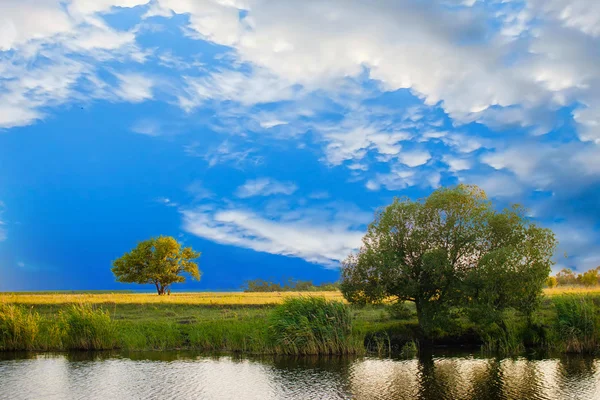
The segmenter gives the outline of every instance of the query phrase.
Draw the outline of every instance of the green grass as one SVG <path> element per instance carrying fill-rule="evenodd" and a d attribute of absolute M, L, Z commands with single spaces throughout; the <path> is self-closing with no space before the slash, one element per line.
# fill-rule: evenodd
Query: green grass
<path fill-rule="evenodd" d="M 334 304 L 325 313 L 320 307 L 329 303 L 320 299 L 319 294 L 310 294 L 306 300 L 296 301 L 293 295 L 279 296 L 275 294 L 244 297 L 238 293 L 216 294 L 213 299 L 203 293 L 166 296 L 126 294 L 78 295 L 57 294 L 55 300 L 49 295 L 0 295 L 0 350 L 33 350 L 46 351 L 80 349 L 123 349 L 128 351 L 185 349 L 206 352 L 233 352 L 261 354 L 361 353 L 372 352 L 383 355 L 392 352 L 410 354 L 424 343 L 420 337 L 413 304 L 355 307 L 336 303 L 340 298 L 332 295 L 324 296 Z M 428 338 L 429 343 L 446 345 L 483 344 L 483 350 L 517 353 L 531 347 L 570 352 L 597 352 L 600 344 L 600 295 L 596 293 L 558 294 L 544 297 L 541 308 L 535 313 L 533 326 L 528 325 L 524 317 L 515 311 L 509 311 L 504 316 L 501 325 L 477 326 L 458 311 L 451 325 L 442 327 L 434 338 Z M 330 320 L 338 321 L 333 325 L 328 325 Z M 81 303 L 87 297 L 93 301 Z M 283 302 L 287 308 L 277 308 Z"/>
<path fill-rule="evenodd" d="M 186 349 L 207 352 L 238 352 L 258 354 L 276 354 L 285 352 L 281 346 L 274 342 L 268 327 L 274 322 L 270 319 L 278 304 L 256 304 L 254 296 L 251 304 L 241 305 L 238 299 L 234 299 L 235 304 L 198 304 L 195 299 L 189 305 L 177 299 L 161 303 L 144 301 L 125 303 L 118 302 L 85 304 L 69 303 L 62 293 L 57 302 L 51 302 L 45 294 L 40 302 L 31 295 L 27 295 L 28 302 L 19 301 L 15 304 L 0 304 L 0 324 L 4 321 L 5 314 L 23 326 L 33 325 L 37 330 L 32 339 L 24 340 L 25 336 L 14 337 L 11 345 L 3 346 L 0 350 L 40 350 L 107 349 L 112 348 L 133 351 Z M 381 315 L 389 320 L 382 307 L 367 307 L 362 309 L 349 311 L 361 317 L 353 331 L 359 332 L 353 339 L 352 346 L 363 348 L 364 332 L 385 328 Z M 12 331 L 0 325 L 0 333 Z M 28 318 L 36 321 L 32 324 L 27 325 Z M 11 309 L 13 313 L 4 313 L 4 309 Z M 145 300 L 146 294 L 139 298 Z M 73 299 L 79 301 L 79 295 Z"/>

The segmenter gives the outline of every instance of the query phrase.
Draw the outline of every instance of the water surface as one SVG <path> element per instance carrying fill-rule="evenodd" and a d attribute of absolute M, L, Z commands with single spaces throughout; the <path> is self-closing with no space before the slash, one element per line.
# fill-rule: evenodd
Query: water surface
<path fill-rule="evenodd" d="M 186 353 L 167 353 L 99 354 L 76 353 L 72 354 L 3 355 L 0 361 L 0 399 L 292 399 L 474 399 L 490 400 L 497 399 L 600 399 L 600 359 L 567 356 L 547 359 L 515 358 L 488 358 L 470 354 L 427 355 L 416 359 L 346 358 L 237 358 L 229 356 L 204 357 Z"/>

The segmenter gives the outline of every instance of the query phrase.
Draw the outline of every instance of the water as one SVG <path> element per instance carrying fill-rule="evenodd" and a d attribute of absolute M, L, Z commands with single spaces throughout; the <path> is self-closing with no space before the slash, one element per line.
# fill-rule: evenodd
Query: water
<path fill-rule="evenodd" d="M 229 356 L 209 357 L 170 353 L 96 354 L 78 353 L 17 356 L 5 354 L 0 361 L 0 399 L 120 399 L 393 399 L 486 399 L 600 399 L 600 360 L 581 357 L 566 357 L 543 359 L 511 358 L 504 359 L 452 354 L 437 356 L 431 355 L 409 360 L 369 358 L 284 358 L 240 359 Z"/>

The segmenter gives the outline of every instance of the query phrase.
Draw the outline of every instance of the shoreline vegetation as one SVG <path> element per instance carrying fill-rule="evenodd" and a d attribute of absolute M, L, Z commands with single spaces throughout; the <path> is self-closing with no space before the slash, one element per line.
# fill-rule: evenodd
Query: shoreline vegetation
<path fill-rule="evenodd" d="M 340 291 L 296 292 L 218 292 L 174 293 L 170 296 L 136 293 L 0 293 L 0 351 L 122 350 L 129 351 L 166 350 L 191 350 L 203 352 L 227 352 L 253 354 L 389 354 L 414 355 L 420 347 L 439 346 L 478 346 L 484 351 L 517 354 L 527 351 L 548 351 L 582 353 L 597 353 L 600 343 L 600 288 L 559 287 L 545 289 L 540 306 L 533 316 L 533 323 L 528 323 L 527 318 L 515 310 L 506 310 L 501 324 L 478 326 L 461 316 L 459 310 L 452 310 L 454 323 L 424 339 L 420 331 L 413 303 L 397 303 L 360 306 L 346 304 Z"/>

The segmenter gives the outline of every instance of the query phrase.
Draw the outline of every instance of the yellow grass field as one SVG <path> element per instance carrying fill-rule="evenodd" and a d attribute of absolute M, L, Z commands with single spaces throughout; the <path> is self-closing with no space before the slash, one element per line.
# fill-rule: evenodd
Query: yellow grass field
<path fill-rule="evenodd" d="M 159 296 L 154 293 L 101 293 L 97 294 L 91 293 L 22 293 L 0 293 L 0 303 L 11 303 L 36 305 L 53 304 L 85 303 L 98 304 L 172 304 L 195 305 L 265 305 L 281 303 L 286 297 L 309 296 L 321 296 L 333 300 L 343 300 L 341 293 L 336 291 L 326 292 L 270 292 L 266 293 L 258 292 L 253 293 L 235 292 L 206 292 L 184 293 L 174 293 L 168 296 Z"/>
<path fill-rule="evenodd" d="M 344 300 L 342 295 L 339 291 L 324 292 L 256 292 L 252 293 L 238 292 L 204 292 L 174 293 L 169 296 L 159 296 L 153 293 L 23 293 L 0 293 L 0 303 L 12 303 L 38 305 L 81 303 L 102 304 L 155 304 L 208 305 L 239 306 L 248 305 L 267 305 L 281 303 L 286 297 L 307 296 L 321 296 L 331 300 Z M 580 294 L 585 293 L 600 294 L 600 287 L 590 287 L 590 288 L 574 286 L 575 287 L 560 287 L 543 290 L 546 295 L 551 296 L 565 294 Z"/>
<path fill-rule="evenodd" d="M 600 286 L 587 287 L 581 286 L 567 286 L 563 287 L 548 288 L 544 289 L 544 293 L 549 296 L 567 294 L 600 294 Z"/>

